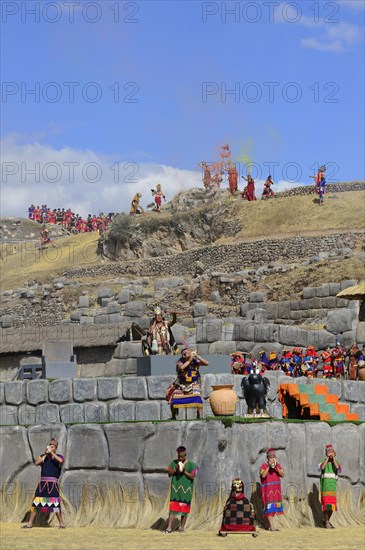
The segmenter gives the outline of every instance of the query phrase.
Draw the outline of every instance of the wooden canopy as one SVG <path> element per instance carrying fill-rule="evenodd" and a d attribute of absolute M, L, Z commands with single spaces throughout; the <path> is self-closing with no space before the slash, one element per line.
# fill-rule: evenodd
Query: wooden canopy
<path fill-rule="evenodd" d="M 362 281 L 358 284 L 354 286 L 349 287 L 341 291 L 337 294 L 337 297 L 346 299 L 351 300 L 361 300 L 359 301 L 365 300 L 365 280 L 363 281 Z"/>

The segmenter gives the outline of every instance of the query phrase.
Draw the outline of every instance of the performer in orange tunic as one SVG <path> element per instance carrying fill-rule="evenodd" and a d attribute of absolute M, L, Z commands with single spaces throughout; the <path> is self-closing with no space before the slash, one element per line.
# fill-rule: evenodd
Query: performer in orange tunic
<path fill-rule="evenodd" d="M 230 193 L 233 194 L 237 191 L 238 185 L 238 172 L 233 162 L 230 162 L 227 169 L 228 173 L 228 177 L 229 187 Z"/>
<path fill-rule="evenodd" d="M 326 168 L 323 164 L 321 167 L 319 167 L 318 171 L 316 176 L 309 176 L 315 180 L 314 191 L 314 193 L 317 193 L 318 189 L 318 186 L 322 179 L 322 176 L 324 179 Z"/>

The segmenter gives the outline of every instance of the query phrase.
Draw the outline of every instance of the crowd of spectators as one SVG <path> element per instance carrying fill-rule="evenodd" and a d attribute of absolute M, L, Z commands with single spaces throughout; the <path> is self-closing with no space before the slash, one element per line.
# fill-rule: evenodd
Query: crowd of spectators
<path fill-rule="evenodd" d="M 28 209 L 28 218 L 41 224 L 57 224 L 70 233 L 78 233 L 98 231 L 102 233 L 106 230 L 114 215 L 114 213 L 110 213 L 105 215 L 101 212 L 97 215 L 89 213 L 87 217 L 83 217 L 69 209 L 60 208 L 54 209 L 49 208 L 46 204 L 39 207 L 32 204 Z"/>
<path fill-rule="evenodd" d="M 263 374 L 268 370 L 282 371 L 285 374 L 292 377 L 304 376 L 310 378 L 316 378 L 321 373 L 322 378 L 342 378 L 347 377 L 353 379 L 357 379 L 357 370 L 359 366 L 365 366 L 365 345 L 360 348 L 354 344 L 347 350 L 337 342 L 335 347 L 331 350 L 329 346 L 319 355 L 314 346 L 309 345 L 306 350 L 299 347 L 295 347 L 291 349 L 283 349 L 281 356 L 274 351 L 270 353 L 261 350 L 257 359 L 249 353 L 237 351 L 231 354 L 231 368 L 233 374 L 237 374 L 246 375 L 257 369 Z"/>

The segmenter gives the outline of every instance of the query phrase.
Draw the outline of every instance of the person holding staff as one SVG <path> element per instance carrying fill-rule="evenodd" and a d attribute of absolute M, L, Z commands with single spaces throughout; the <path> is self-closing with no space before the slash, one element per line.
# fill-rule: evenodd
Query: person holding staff
<path fill-rule="evenodd" d="M 200 419 L 203 405 L 201 386 L 201 379 L 199 367 L 209 365 L 208 361 L 200 357 L 195 350 L 193 351 L 188 348 L 184 348 L 181 353 L 181 357 L 177 363 L 176 367 L 177 373 L 177 379 L 169 389 L 166 398 L 169 403 L 171 408 L 172 418 L 175 420 L 179 408 L 197 407 L 197 418 Z"/>

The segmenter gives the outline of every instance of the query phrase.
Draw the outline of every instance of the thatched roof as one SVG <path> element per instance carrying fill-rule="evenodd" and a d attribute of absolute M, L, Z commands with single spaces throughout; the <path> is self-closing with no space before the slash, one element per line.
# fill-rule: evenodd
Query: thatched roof
<path fill-rule="evenodd" d="M 358 284 L 354 286 L 349 287 L 341 291 L 337 294 L 337 297 L 342 298 L 344 298 L 350 300 L 365 300 L 365 280 L 363 281 L 362 281 Z"/>

